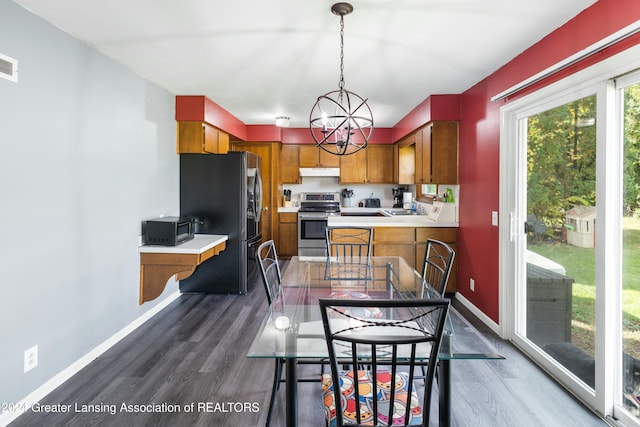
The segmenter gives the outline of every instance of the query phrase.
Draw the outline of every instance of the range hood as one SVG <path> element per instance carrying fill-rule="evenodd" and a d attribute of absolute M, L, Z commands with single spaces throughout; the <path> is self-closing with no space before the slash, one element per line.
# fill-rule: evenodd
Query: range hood
<path fill-rule="evenodd" d="M 300 168 L 299 171 L 301 177 L 340 177 L 340 168 Z"/>

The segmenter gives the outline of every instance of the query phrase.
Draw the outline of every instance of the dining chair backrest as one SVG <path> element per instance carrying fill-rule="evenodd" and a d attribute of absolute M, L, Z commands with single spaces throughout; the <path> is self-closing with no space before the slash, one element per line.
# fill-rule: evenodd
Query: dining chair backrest
<path fill-rule="evenodd" d="M 256 253 L 256 260 L 258 264 L 267 296 L 268 302 L 271 305 L 280 292 L 282 277 L 277 254 L 275 244 L 273 240 L 268 240 L 259 246 Z"/>
<path fill-rule="evenodd" d="M 327 262 L 326 266 L 325 279 L 357 280 L 370 278 L 371 256 L 371 250 L 373 230 L 369 227 L 327 227 L 325 233 L 327 252 Z"/>
<path fill-rule="evenodd" d="M 430 286 L 442 295 L 445 293 L 455 255 L 454 250 L 447 244 L 438 240 L 428 238 L 427 242 L 422 272 L 423 286 Z"/>
<path fill-rule="evenodd" d="M 324 411 L 334 418 L 337 426 L 354 423 L 360 425 L 416 425 L 428 426 L 432 387 L 449 304 L 449 299 L 439 298 L 430 300 L 416 299 L 388 300 L 320 299 L 319 301 L 331 368 L 331 382 L 324 381 L 325 390 L 332 389 L 333 397 L 325 395 L 325 405 L 332 404 Z M 367 317 L 365 308 L 375 307 L 385 315 L 375 318 Z M 426 366 L 426 375 L 416 382 L 416 368 Z M 357 371 L 340 369 L 345 366 L 357 367 Z M 423 393 L 418 393 L 418 387 L 424 387 Z M 342 384 L 337 389 L 334 384 Z"/>
<path fill-rule="evenodd" d="M 328 255 L 346 262 L 355 262 L 361 259 L 369 259 L 371 254 L 372 234 L 372 228 L 368 227 L 326 227 L 326 242 Z"/>

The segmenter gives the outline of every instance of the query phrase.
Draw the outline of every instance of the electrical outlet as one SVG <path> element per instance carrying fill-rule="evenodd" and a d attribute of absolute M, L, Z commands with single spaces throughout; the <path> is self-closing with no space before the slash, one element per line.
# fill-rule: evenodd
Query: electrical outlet
<path fill-rule="evenodd" d="M 24 373 L 26 373 L 34 368 L 38 366 L 38 346 L 36 345 L 31 348 L 27 349 L 24 353 Z"/>
<path fill-rule="evenodd" d="M 475 282 L 473 278 L 470 278 L 470 289 L 471 291 L 475 291 Z"/>

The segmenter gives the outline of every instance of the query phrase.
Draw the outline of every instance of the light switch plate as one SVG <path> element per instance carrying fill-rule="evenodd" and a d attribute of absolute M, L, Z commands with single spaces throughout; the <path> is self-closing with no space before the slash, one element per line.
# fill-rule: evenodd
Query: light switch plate
<path fill-rule="evenodd" d="M 492 211 L 492 215 L 491 219 L 492 223 L 492 226 L 498 226 L 498 211 Z"/>

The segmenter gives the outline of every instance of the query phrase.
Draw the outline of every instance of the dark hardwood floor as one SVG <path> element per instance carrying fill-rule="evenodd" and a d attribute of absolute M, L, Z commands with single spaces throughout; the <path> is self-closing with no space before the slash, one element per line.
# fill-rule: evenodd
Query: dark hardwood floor
<path fill-rule="evenodd" d="M 266 308 L 266 299 L 262 285 L 251 284 L 248 295 L 184 295 L 109 350 L 41 401 L 42 412 L 27 412 L 13 422 L 11 427 L 34 426 L 262 426 L 266 420 L 274 363 L 272 359 L 258 360 L 245 357 Z M 508 359 L 500 361 L 452 361 L 452 398 L 453 426 L 559 426 L 607 426 L 604 422 L 579 403 L 510 344 L 499 339 L 485 328 L 484 332 Z M 323 417 L 319 383 L 300 383 L 300 388 L 299 426 L 321 426 Z M 272 426 L 284 426 L 284 384 L 277 400 Z M 437 420 L 437 405 L 433 405 L 432 420 Z M 314 366 L 303 366 L 303 370 L 314 370 Z M 51 409 L 65 409 L 69 412 L 55 412 Z M 46 410 L 43 405 L 56 405 Z M 157 405 L 139 407 L 133 405 Z"/>

